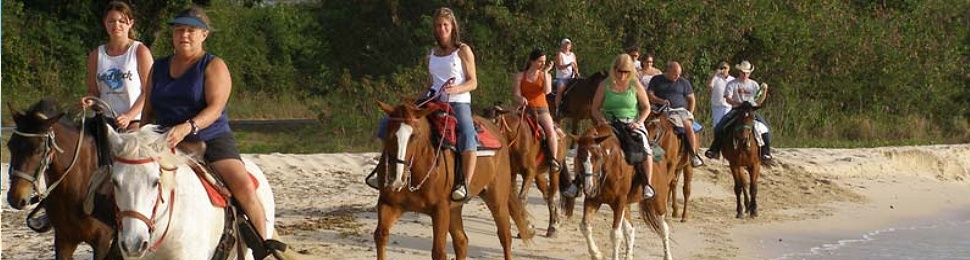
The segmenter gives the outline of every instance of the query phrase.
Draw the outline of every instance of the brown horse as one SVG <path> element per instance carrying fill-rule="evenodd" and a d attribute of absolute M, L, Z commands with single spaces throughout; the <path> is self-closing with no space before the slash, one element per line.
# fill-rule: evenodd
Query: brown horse
<path fill-rule="evenodd" d="M 44 207 L 54 230 L 55 259 L 73 259 L 73 255 L 79 244 L 83 242 L 92 246 L 95 260 L 108 258 L 113 231 L 110 226 L 83 212 L 82 205 L 92 174 L 97 168 L 97 156 L 91 136 L 84 138 L 82 143 L 78 143 L 79 139 L 84 133 L 75 125 L 66 120 L 61 120 L 63 113 L 56 112 L 56 103 L 48 98 L 35 103 L 25 114 L 11 108 L 16 127 L 8 142 L 10 153 L 9 188 L 6 201 L 15 209 L 24 209 L 29 207 L 33 196 L 44 193 L 45 188 L 49 193 L 45 201 L 37 207 Z"/>
<path fill-rule="evenodd" d="M 672 217 L 681 217 L 681 222 L 686 222 L 689 216 L 688 211 L 691 192 L 691 186 L 693 171 L 693 167 L 690 162 L 690 144 L 686 142 L 684 136 L 675 132 L 675 126 L 662 111 L 655 111 L 651 113 L 647 127 L 651 142 L 663 149 L 664 155 L 661 164 L 664 165 L 668 175 L 673 176 L 669 184 L 669 188 L 670 204 L 672 208 Z M 683 201 L 683 211 L 679 213 L 677 201 L 677 188 L 679 180 L 682 175 L 684 179 L 684 184 L 682 190 L 684 198 Z"/>
<path fill-rule="evenodd" d="M 554 101 L 549 102 L 551 111 L 557 124 L 562 125 L 562 120 L 566 118 L 572 119 L 570 134 L 577 135 L 582 120 L 592 120 L 591 108 L 593 97 L 601 81 L 607 78 L 606 72 L 597 72 L 587 78 L 578 78 L 569 80 L 566 84 L 561 99 L 561 103 L 560 107 L 556 107 Z"/>
<path fill-rule="evenodd" d="M 632 259 L 635 231 L 630 222 L 630 212 L 628 204 L 640 202 L 641 216 L 644 220 L 663 240 L 665 259 L 670 259 L 668 226 L 664 220 L 666 212 L 666 184 L 670 178 L 663 169 L 663 165 L 657 165 L 659 170 L 653 174 L 652 184 L 656 189 L 656 197 L 646 200 L 641 200 L 642 187 L 645 179 L 635 173 L 635 169 L 625 161 L 619 141 L 609 126 L 601 125 L 588 130 L 580 137 L 574 137 L 579 145 L 574 166 L 577 173 L 583 178 L 585 198 L 581 230 L 586 240 L 591 259 L 601 259 L 602 255 L 592 237 L 591 217 L 603 203 L 609 205 L 613 211 L 613 219 L 611 236 L 613 244 L 613 259 L 620 259 L 621 255 L 628 259 Z M 621 245 L 625 241 L 626 247 L 621 254 Z M 642 163 L 654 163 L 648 159 Z"/>
<path fill-rule="evenodd" d="M 757 217 L 757 198 L 758 187 L 757 183 L 760 173 L 761 161 L 759 155 L 759 147 L 755 135 L 754 127 L 755 121 L 755 111 L 759 107 L 739 107 L 736 121 L 726 127 L 724 134 L 730 134 L 731 138 L 723 138 L 721 153 L 728 160 L 734 181 L 734 190 L 736 197 L 737 218 L 742 218 L 745 212 L 752 217 Z M 747 177 L 741 170 L 747 170 Z"/>
<path fill-rule="evenodd" d="M 540 127 L 536 118 L 523 111 L 519 111 L 514 114 L 509 114 L 513 111 L 505 110 L 500 104 L 496 104 L 492 107 L 485 109 L 485 118 L 489 119 L 498 126 L 500 130 L 509 141 L 511 169 L 514 183 L 515 174 L 521 175 L 523 179 L 518 196 L 523 205 L 526 204 L 528 192 L 533 181 L 542 193 L 549 209 L 549 224 L 546 237 L 555 237 L 560 222 L 559 213 L 560 193 L 560 172 L 552 172 L 546 159 L 549 155 L 543 147 L 546 141 L 537 136 L 542 133 L 542 129 L 534 129 L 533 127 Z M 555 160 L 559 161 L 560 165 L 565 165 L 565 138 L 560 138 L 558 156 Z M 561 167 L 561 171 L 569 172 L 565 167 Z M 548 178 L 539 172 L 548 173 Z M 527 121 L 531 120 L 532 124 Z"/>
<path fill-rule="evenodd" d="M 456 157 L 451 151 L 438 149 L 432 144 L 432 129 L 425 117 L 435 111 L 431 109 L 422 109 L 408 103 L 394 107 L 378 101 L 382 110 L 390 117 L 387 137 L 384 141 L 383 152 L 387 155 L 384 170 L 377 173 L 381 188 L 377 207 L 379 219 L 374 234 L 377 250 L 378 259 L 384 259 L 390 228 L 404 212 L 420 212 L 431 216 L 433 228 L 432 259 L 446 259 L 446 232 L 451 233 L 456 259 L 466 259 L 468 239 L 464 231 L 461 215 L 464 203 L 451 203 L 450 196 L 454 182 Z M 525 208 L 512 194 L 512 180 L 510 172 L 508 142 L 499 135 L 502 146 L 493 156 L 480 158 L 476 165 L 476 174 L 468 185 L 469 196 L 478 195 L 482 197 L 491 211 L 504 252 L 505 259 L 511 259 L 511 236 L 509 216 L 513 219 L 525 243 L 531 243 L 532 233 L 527 222 Z M 486 131 L 497 134 L 498 128 L 483 118 L 476 117 L 475 121 L 482 124 Z"/>

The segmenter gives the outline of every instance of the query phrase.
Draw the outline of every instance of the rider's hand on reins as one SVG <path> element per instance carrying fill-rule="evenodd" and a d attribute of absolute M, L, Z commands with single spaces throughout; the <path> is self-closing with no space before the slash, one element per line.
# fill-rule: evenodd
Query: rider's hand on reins
<path fill-rule="evenodd" d="M 192 131 L 192 127 L 189 122 L 187 122 L 180 124 L 176 125 L 170 128 L 168 136 L 166 140 L 170 148 L 174 148 Z"/>

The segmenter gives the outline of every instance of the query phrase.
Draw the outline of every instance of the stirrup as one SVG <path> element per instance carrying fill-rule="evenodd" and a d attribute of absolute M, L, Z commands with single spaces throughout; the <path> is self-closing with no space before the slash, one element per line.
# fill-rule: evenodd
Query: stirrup
<path fill-rule="evenodd" d="M 376 190 L 380 190 L 380 187 L 378 179 L 376 177 L 377 168 L 375 166 L 375 169 L 369 174 L 365 177 L 365 184 L 372 188 Z"/>

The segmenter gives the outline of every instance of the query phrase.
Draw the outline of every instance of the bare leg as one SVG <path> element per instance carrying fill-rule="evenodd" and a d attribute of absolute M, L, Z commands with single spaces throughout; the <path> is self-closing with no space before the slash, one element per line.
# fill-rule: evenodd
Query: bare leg
<path fill-rule="evenodd" d="M 233 159 L 226 159 L 209 163 L 218 175 L 222 176 L 233 195 L 239 203 L 262 238 L 266 238 L 269 234 L 266 233 L 266 219 L 264 209 L 256 194 L 256 188 L 249 176 L 249 174 L 241 160 Z"/>

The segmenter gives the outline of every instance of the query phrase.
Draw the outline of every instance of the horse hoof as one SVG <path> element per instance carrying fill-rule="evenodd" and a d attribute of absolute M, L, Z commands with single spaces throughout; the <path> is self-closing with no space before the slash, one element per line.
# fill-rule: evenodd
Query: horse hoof
<path fill-rule="evenodd" d="M 557 236 L 557 230 L 554 228 L 549 228 L 547 231 L 546 237 L 551 238 L 556 238 Z"/>
<path fill-rule="evenodd" d="M 736 218 L 740 219 L 743 218 L 743 214 L 740 213 L 736 215 Z"/>
<path fill-rule="evenodd" d="M 683 218 L 679 221 L 682 223 L 686 223 L 687 221 L 687 219 L 685 218 Z"/>

